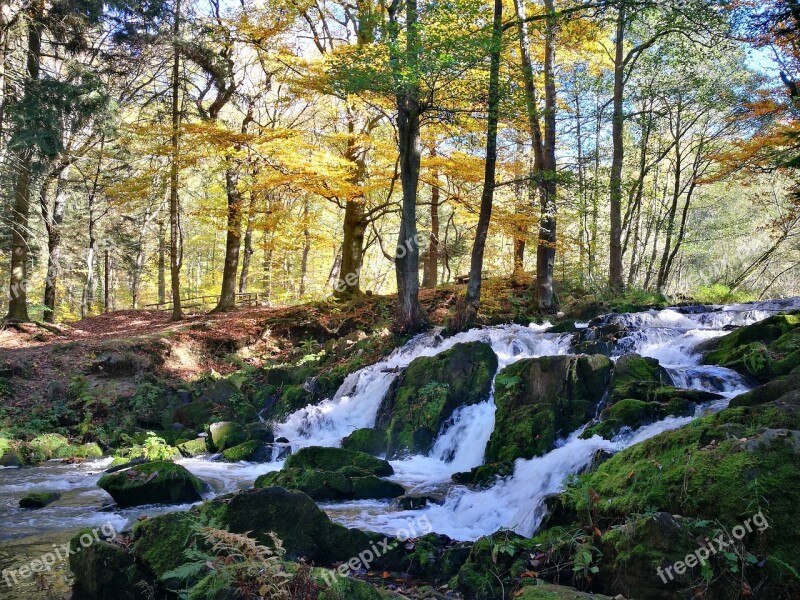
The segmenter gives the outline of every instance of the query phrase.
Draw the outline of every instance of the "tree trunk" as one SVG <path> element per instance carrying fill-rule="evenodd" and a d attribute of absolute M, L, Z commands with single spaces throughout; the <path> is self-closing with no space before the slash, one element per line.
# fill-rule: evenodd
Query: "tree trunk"
<path fill-rule="evenodd" d="M 48 239 L 48 263 L 43 302 L 45 308 L 44 313 L 44 321 L 50 323 L 55 322 L 55 311 L 58 279 L 61 269 L 60 263 L 61 247 L 61 229 L 66 203 L 66 186 L 68 178 L 69 167 L 65 167 L 58 175 L 57 187 L 52 209 L 49 208 L 49 201 L 47 195 L 48 186 L 43 184 L 40 194 L 42 209 L 42 215 Z"/>
<path fill-rule="evenodd" d="M 622 236 L 622 219 L 621 215 L 622 193 L 622 172 L 624 157 L 624 122 L 623 105 L 624 83 L 624 47 L 625 15 L 624 4 L 618 6 L 615 46 L 613 95 L 612 136 L 613 151 L 610 178 L 610 243 L 609 266 L 609 285 L 612 289 L 619 290 L 623 288 Z"/>
<path fill-rule="evenodd" d="M 178 49 L 177 41 L 180 31 L 180 20 L 181 0 L 176 0 L 173 28 L 173 34 L 174 42 L 173 49 L 171 115 L 172 121 L 171 143 L 170 190 L 170 270 L 172 305 L 173 305 L 171 319 L 176 322 L 184 317 L 181 304 L 180 273 L 182 262 L 182 242 L 180 228 L 179 182 L 180 120 L 180 53 Z"/>
<path fill-rule="evenodd" d="M 236 278 L 237 274 L 241 241 L 241 226 L 242 206 L 241 193 L 238 188 L 239 168 L 233 157 L 229 157 L 226 172 L 227 220 L 226 248 L 225 252 L 221 290 L 219 301 L 213 312 L 222 312 L 235 309 L 236 291 Z"/>
<path fill-rule="evenodd" d="M 392 56 L 391 61 L 395 70 L 395 82 L 398 86 L 396 98 L 398 112 L 397 123 L 399 142 L 400 173 L 402 189 L 401 221 L 396 252 L 395 266 L 398 294 L 398 316 L 396 324 L 400 332 L 417 332 L 427 323 L 427 317 L 419 301 L 419 243 L 416 226 L 416 206 L 421 158 L 420 119 L 421 109 L 418 83 L 403 81 L 403 72 L 416 73 L 418 61 L 418 23 L 417 0 L 406 0 L 406 25 L 405 64 L 400 64 L 399 56 Z M 392 36 L 396 39 L 398 35 L 397 14 L 392 12 L 390 16 Z"/>
<path fill-rule="evenodd" d="M 308 269 L 309 257 L 311 249 L 311 240 L 309 223 L 310 215 L 310 201 L 306 195 L 303 207 L 303 246 L 301 262 L 301 273 L 299 290 L 298 295 L 301 299 L 305 294 L 307 290 Z"/>
<path fill-rule="evenodd" d="M 429 238 L 429 245 L 427 259 L 423 269 L 423 275 L 422 288 L 435 288 L 437 285 L 438 267 L 439 223 L 440 186 L 438 169 L 434 167 L 432 174 L 433 183 L 431 187 L 431 204 L 430 208 L 431 230 Z M 431 150 L 431 158 L 437 157 L 435 146 Z"/>
<path fill-rule="evenodd" d="M 464 312 L 457 325 L 460 330 L 472 325 L 480 304 L 484 254 L 491 217 L 494 197 L 497 160 L 497 135 L 499 119 L 500 91 L 500 63 L 502 48 L 502 17 L 503 7 L 502 0 L 494 0 L 494 8 L 488 96 L 486 154 L 483 186 L 479 216 L 472 251 L 469 279 L 466 292 Z"/>
<path fill-rule="evenodd" d="M 247 291 L 249 284 L 249 274 L 251 259 L 254 252 L 253 247 L 253 229 L 255 218 L 255 195 L 251 192 L 249 200 L 246 233 L 245 231 L 241 271 L 239 279 L 239 293 L 242 294 Z"/>
<path fill-rule="evenodd" d="M 537 294 L 539 310 L 548 313 L 555 312 L 556 302 L 553 286 L 553 277 L 556 251 L 557 229 L 557 207 L 556 194 L 557 190 L 556 139 L 556 113 L 555 52 L 555 37 L 556 29 L 554 0 L 545 0 L 545 7 L 549 14 L 546 21 L 545 44 L 545 99 L 543 157 L 542 170 L 545 175 L 541 198 L 541 217 L 537 250 Z"/>
<path fill-rule="evenodd" d="M 13 322 L 24 322 L 29 321 L 27 305 L 29 218 L 33 177 L 32 169 L 34 156 L 33 148 L 25 147 L 13 152 L 13 162 L 16 168 L 13 189 L 13 211 L 11 216 L 12 244 L 10 267 L 9 308 L 5 320 Z M 44 8 L 44 0 L 35 0 L 28 10 L 29 15 L 26 66 L 27 71 L 24 86 L 24 96 L 30 96 L 39 78 L 42 46 L 41 38 L 43 27 L 42 23 Z"/>
<path fill-rule="evenodd" d="M 166 228 L 163 218 L 159 218 L 158 225 L 158 256 L 157 277 L 158 299 L 158 304 L 164 304 L 166 300 Z"/>
<path fill-rule="evenodd" d="M 272 280 L 272 274 L 273 256 L 272 241 L 268 239 L 269 234 L 265 231 L 263 271 L 263 284 L 264 294 L 263 296 L 264 302 L 267 306 L 271 306 Z"/>

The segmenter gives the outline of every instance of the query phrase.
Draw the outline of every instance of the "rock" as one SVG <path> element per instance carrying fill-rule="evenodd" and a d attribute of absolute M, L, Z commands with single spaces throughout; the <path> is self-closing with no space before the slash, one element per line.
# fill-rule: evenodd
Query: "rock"
<path fill-rule="evenodd" d="M 209 430 L 208 446 L 211 451 L 220 452 L 226 449 L 239 445 L 247 440 L 247 435 L 241 425 L 231 422 L 218 422 L 210 425 Z"/>
<path fill-rule="evenodd" d="M 454 473 L 451 478 L 456 483 L 477 488 L 483 488 L 491 486 L 499 477 L 505 477 L 509 475 L 513 472 L 513 464 L 509 462 L 505 463 L 489 463 L 475 467 L 471 471 Z"/>
<path fill-rule="evenodd" d="M 429 531 L 430 523 L 425 516 L 413 521 L 415 532 L 411 532 L 411 539 L 404 543 L 400 543 L 396 540 L 392 549 L 377 559 L 375 568 L 395 573 L 418 578 L 435 583 L 448 582 L 458 571 L 466 561 L 472 547 L 472 543 L 456 542 L 443 535 L 432 533 L 423 534 L 419 529 L 423 527 Z M 422 595 L 423 598 L 438 598 L 439 596 Z"/>
<path fill-rule="evenodd" d="M 610 596 L 608 596 L 592 593 L 581 592 L 573 588 L 538 581 L 532 585 L 528 585 L 521 590 L 514 600 L 612 600 Z M 624 600 L 624 598 L 615 598 L 613 600 Z"/>
<path fill-rule="evenodd" d="M 395 499 L 395 504 L 404 510 L 416 510 L 424 508 L 431 504 L 441 504 L 441 502 L 434 498 L 429 496 L 419 495 L 404 495 Z"/>
<path fill-rule="evenodd" d="M 183 457 L 191 458 L 208 453 L 206 438 L 198 438 L 179 444 L 177 447 Z"/>
<path fill-rule="evenodd" d="M 509 531 L 501 531 L 489 536 L 480 538 L 474 544 L 465 563 L 459 570 L 454 580 L 455 590 L 461 593 L 467 598 L 478 600 L 494 600 L 506 597 L 504 590 L 513 588 L 515 580 L 528 570 L 527 562 L 534 547 L 534 542 Z M 505 551 L 499 552 L 495 549 L 501 545 Z"/>
<path fill-rule="evenodd" d="M 49 433 L 38 436 L 26 444 L 25 449 L 29 457 L 31 463 L 36 463 L 56 458 L 68 458 L 73 453 L 68 439 L 60 434 Z"/>
<path fill-rule="evenodd" d="M 346 500 L 394 498 L 405 494 L 405 489 L 398 484 L 384 480 L 379 477 L 393 474 L 393 469 L 388 462 L 360 452 L 337 448 L 307 447 L 290 456 L 281 471 L 268 473 L 259 477 L 255 483 L 255 488 L 261 488 L 277 486 L 300 491 L 317 500 Z"/>
<path fill-rule="evenodd" d="M 107 541 L 95 541 L 88 545 L 81 544 L 79 540 L 87 532 L 81 532 L 70 541 L 70 548 L 76 551 L 69 556 L 69 566 L 75 578 L 73 586 L 72 600 L 147 600 L 150 596 L 146 585 L 148 580 L 137 564 L 134 556 L 121 546 Z"/>
<path fill-rule="evenodd" d="M 729 406 L 734 407 L 753 406 L 770 402 L 778 399 L 791 392 L 800 388 L 800 366 L 785 376 L 776 378 L 762 385 L 735 397 L 730 401 Z"/>
<path fill-rule="evenodd" d="M 110 494 L 120 508 L 149 504 L 181 504 L 199 501 L 204 487 L 204 483 L 183 467 L 168 461 L 156 461 L 142 464 L 120 471 L 103 475 L 97 485 Z"/>
<path fill-rule="evenodd" d="M 234 383 L 227 379 L 215 379 L 208 382 L 196 402 L 203 403 L 207 403 L 219 405 L 225 405 L 234 396 L 240 393 L 239 388 Z"/>
<path fill-rule="evenodd" d="M 485 401 L 489 395 L 492 381 L 497 370 L 497 358 L 489 345 L 479 342 L 455 344 L 451 349 L 432 357 L 420 357 L 411 362 L 394 384 L 381 404 L 376 426 L 388 432 L 387 456 L 397 457 L 410 453 L 425 454 L 429 452 L 438 433 L 457 408 Z"/>
<path fill-rule="evenodd" d="M 367 473 L 381 477 L 394 474 L 394 470 L 388 462 L 364 453 L 340 448 L 333 448 L 310 446 L 299 450 L 287 459 L 285 468 L 289 468 L 319 470 L 332 472 L 351 467 Z"/>
<path fill-rule="evenodd" d="M 388 433 L 382 429 L 372 428 L 357 429 L 342 441 L 342 447 L 346 449 L 363 452 L 377 456 L 385 455 L 388 443 Z"/>
<path fill-rule="evenodd" d="M 573 515 L 579 522 L 563 524 L 564 531 L 596 526 L 603 531 L 600 581 L 606 582 L 603 591 L 638 598 L 675 598 L 676 592 L 701 577 L 699 568 L 690 571 L 671 588 L 656 576 L 655 569 L 684 559 L 688 551 L 697 550 L 696 535 L 714 536 L 715 528 L 722 527 L 729 532 L 746 524 L 767 526 L 745 532 L 741 544 L 754 555 L 768 556 L 797 570 L 800 566 L 800 558 L 790 542 L 800 537 L 800 502 L 794 484 L 800 477 L 800 405 L 775 402 L 749 407 L 730 408 L 695 421 L 692 426 L 666 432 L 624 450 L 603 462 L 595 471 L 583 474 L 560 499 L 564 515 Z M 798 584 L 786 571 L 761 569 L 752 564 L 738 564 L 750 586 L 764 586 L 760 592 L 766 597 L 780 597 L 778 590 Z M 715 577 L 708 595 L 714 598 L 737 597 L 741 590 L 734 581 Z M 685 527 L 679 519 L 681 533 L 670 515 L 680 515 L 689 522 Z M 591 524 L 586 517 L 586 498 L 591 498 Z M 651 517 L 630 517 L 641 514 L 641 507 L 649 507 Z M 625 522 L 625 526 L 606 529 L 607 524 Z"/>
<path fill-rule="evenodd" d="M 624 355 L 618 359 L 615 365 L 610 387 L 610 395 L 612 402 L 625 399 L 653 400 L 655 391 L 669 385 L 671 382 L 667 373 L 656 359 L 641 356 L 637 354 L 630 353 Z"/>
<path fill-rule="evenodd" d="M 109 350 L 101 353 L 89 367 L 91 372 L 105 375 L 109 377 L 119 377 L 131 375 L 145 371 L 153 366 L 153 362 L 147 355 L 132 352 L 115 350 Z"/>
<path fill-rule="evenodd" d="M 486 462 L 511 462 L 518 458 L 530 458 L 552 450 L 557 440 L 564 437 L 591 419 L 596 405 L 605 392 L 611 377 L 612 362 L 604 355 L 543 357 L 518 361 L 502 371 L 495 381 L 495 403 L 497 407 L 494 430 L 487 445 Z"/>
<path fill-rule="evenodd" d="M 269 452 L 265 443 L 255 440 L 248 441 L 223 451 L 223 455 L 226 460 L 232 462 L 246 461 L 249 462 L 265 462 L 269 460 L 271 456 L 271 452 Z"/>
<path fill-rule="evenodd" d="M 205 427 L 212 418 L 214 407 L 213 402 L 202 400 L 197 400 L 179 407 L 174 414 L 174 420 L 188 428 L 196 431 Z"/>
<path fill-rule="evenodd" d="M 723 337 L 707 341 L 700 348 L 703 352 L 703 363 L 720 365 L 737 371 L 761 383 L 765 383 L 776 377 L 786 375 L 800 364 L 800 313 L 775 315 L 759 322 L 735 330 Z"/>
<path fill-rule="evenodd" d="M 60 494 L 53 492 L 36 492 L 25 495 L 19 502 L 19 507 L 25 509 L 40 509 L 45 507 L 60 499 Z"/>

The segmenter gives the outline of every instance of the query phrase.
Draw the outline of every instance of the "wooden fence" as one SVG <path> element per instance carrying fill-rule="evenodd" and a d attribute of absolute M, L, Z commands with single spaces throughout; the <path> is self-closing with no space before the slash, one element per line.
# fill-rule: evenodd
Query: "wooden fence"
<path fill-rule="evenodd" d="M 186 298 L 181 298 L 181 306 L 184 309 L 199 308 L 213 308 L 217 303 L 219 299 L 219 295 L 206 295 Z M 260 296 L 259 292 L 235 294 L 235 306 L 240 307 L 249 307 L 258 306 L 260 302 Z M 161 303 L 148 304 L 143 306 L 144 309 L 167 310 L 172 310 L 172 300 Z"/>

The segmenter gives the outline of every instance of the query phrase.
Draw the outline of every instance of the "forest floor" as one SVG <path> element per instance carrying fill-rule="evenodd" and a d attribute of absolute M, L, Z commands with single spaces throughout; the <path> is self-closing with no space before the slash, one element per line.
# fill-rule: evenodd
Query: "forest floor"
<path fill-rule="evenodd" d="M 141 310 L 122 310 L 90 317 L 71 323 L 58 325 L 52 330 L 29 324 L 0 329 L 0 377 L 14 377 L 15 383 L 11 406 L 20 410 L 53 395 L 53 386 L 66 388 L 75 374 L 95 374 L 102 380 L 103 369 L 127 369 L 118 363 L 120 358 L 139 363 L 130 367 L 131 372 L 148 371 L 168 379 L 192 380 L 213 370 L 225 374 L 239 368 L 231 359 L 232 354 L 252 364 L 280 363 L 294 349 L 310 340 L 321 344 L 358 331 L 373 332 L 391 329 L 395 296 L 363 296 L 357 299 L 344 301 L 330 300 L 283 307 L 262 307 L 243 308 L 224 313 L 190 313 L 180 322 L 171 321 L 169 311 Z M 499 279 L 486 281 L 481 319 L 484 324 L 529 320 L 529 282 Z M 421 291 L 420 298 L 433 326 L 444 325 L 458 297 L 464 293 L 465 285 L 450 285 Z M 124 395 L 135 388 L 134 378 L 114 377 L 117 387 L 113 393 Z"/>

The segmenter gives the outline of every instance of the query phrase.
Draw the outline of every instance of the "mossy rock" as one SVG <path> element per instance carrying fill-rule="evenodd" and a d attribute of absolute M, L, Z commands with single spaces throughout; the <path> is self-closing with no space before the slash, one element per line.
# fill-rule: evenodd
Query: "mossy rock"
<path fill-rule="evenodd" d="M 394 474 L 394 470 L 388 462 L 365 453 L 341 448 L 333 448 L 313 446 L 302 448 L 290 456 L 285 463 L 285 468 L 319 470 L 333 472 L 349 467 L 354 467 L 364 472 L 381 477 Z"/>
<path fill-rule="evenodd" d="M 771 402 L 778 399 L 795 390 L 800 389 L 800 368 L 795 368 L 790 373 L 785 376 L 776 378 L 747 392 L 734 397 L 729 404 L 730 407 L 754 406 Z"/>
<path fill-rule="evenodd" d="M 175 512 L 144 520 L 136 524 L 133 530 L 134 544 L 132 548 L 135 555 L 157 579 L 161 579 L 164 574 L 187 562 L 185 551 L 192 546 L 195 533 L 197 527 L 208 524 L 191 512 Z"/>
<path fill-rule="evenodd" d="M 655 511 L 718 522 L 730 530 L 762 509 L 770 527 L 759 536 L 750 536 L 744 541 L 754 554 L 770 556 L 776 559 L 764 573 L 749 571 L 748 582 L 767 574 L 774 585 L 797 584 L 780 565 L 780 561 L 800 571 L 800 560 L 794 542 L 800 535 L 800 496 L 794 483 L 800 476 L 800 406 L 774 402 L 753 407 L 730 408 L 674 431 L 669 431 L 622 451 L 604 462 L 593 472 L 581 476 L 576 486 L 560 497 L 579 515 L 592 514 L 591 522 L 602 530 L 632 515 Z"/>
<path fill-rule="evenodd" d="M 343 599 L 352 600 L 388 600 L 396 598 L 399 599 L 403 597 L 384 589 L 378 588 L 364 581 L 350 577 L 343 577 L 333 572 L 327 577 L 320 577 L 319 580 L 323 583 L 329 581 L 333 582 L 320 592 L 317 600 L 339 600 Z"/>
<path fill-rule="evenodd" d="M 25 453 L 31 463 L 37 463 L 56 458 L 68 458 L 72 456 L 74 452 L 67 438 L 60 434 L 48 433 L 36 437 L 25 445 Z"/>
<path fill-rule="evenodd" d="M 401 485 L 379 478 L 364 471 L 358 471 L 357 477 L 347 473 L 306 469 L 283 468 L 283 470 L 266 474 L 259 477 L 254 484 L 254 488 L 265 488 L 279 486 L 287 489 L 300 491 L 317 501 L 335 500 L 390 499 L 405 495 L 405 490 Z"/>
<path fill-rule="evenodd" d="M 370 537 L 362 531 L 348 529 L 331 521 L 310 497 L 300 492 L 291 492 L 279 487 L 249 490 L 218 498 L 202 505 L 194 511 L 204 520 L 213 519 L 223 527 L 235 533 L 251 532 L 261 543 L 269 544 L 268 532 L 273 532 L 282 540 L 289 560 L 303 557 L 320 565 L 327 565 L 347 560 L 365 550 L 371 543 Z"/>
<path fill-rule="evenodd" d="M 167 461 L 156 461 L 134 466 L 128 469 L 103 475 L 97 485 L 111 495 L 119 507 L 124 508 L 148 504 L 180 504 L 200 501 L 205 485 L 202 481 L 180 465 Z"/>
<path fill-rule="evenodd" d="M 352 497 L 354 500 L 377 499 L 393 499 L 405 495 L 406 491 L 404 487 L 400 484 L 379 478 L 373 475 L 368 475 L 361 477 L 352 477 Z"/>
<path fill-rule="evenodd" d="M 704 364 L 720 365 L 737 371 L 761 383 L 765 383 L 776 377 L 786 375 L 800 364 L 800 313 L 776 315 L 754 324 L 739 328 L 725 336 L 704 343 L 702 347 Z"/>
<path fill-rule="evenodd" d="M 519 591 L 514 600 L 612 600 L 612 597 L 593 593 L 581 592 L 573 588 L 542 582 L 537 580 L 535 583 L 527 585 Z"/>
<path fill-rule="evenodd" d="M 457 408 L 485 401 L 489 396 L 492 382 L 498 367 L 497 358 L 489 345 L 481 342 L 459 343 L 448 350 L 432 357 L 420 357 L 412 361 L 392 386 L 381 404 L 376 426 L 388 432 L 387 455 L 393 457 L 409 454 L 425 454 L 430 451 L 438 433 Z"/>
<path fill-rule="evenodd" d="M 553 449 L 557 440 L 568 435 L 593 417 L 596 405 L 604 394 L 611 377 L 612 367 L 611 360 L 602 355 L 585 356 L 557 356 L 528 359 L 516 362 L 502 371 L 495 382 L 495 403 L 497 407 L 494 430 L 487 445 L 486 462 L 512 462 L 518 458 L 529 458 L 546 453 Z"/>
<path fill-rule="evenodd" d="M 200 430 L 206 427 L 213 417 L 214 405 L 212 402 L 205 400 L 196 400 L 180 407 L 175 412 L 173 418 L 174 421 L 194 431 Z"/>
<path fill-rule="evenodd" d="M 30 493 L 19 500 L 19 507 L 25 509 L 40 509 L 45 507 L 60 499 L 60 494 L 55 492 L 37 492 L 33 493 Z"/>
<path fill-rule="evenodd" d="M 199 438 L 179 444 L 177 447 L 183 457 L 191 458 L 208 453 L 206 438 Z"/>
<path fill-rule="evenodd" d="M 610 397 L 612 402 L 629 398 L 641 400 L 655 400 L 655 391 L 669 385 L 671 382 L 667 373 L 654 358 L 644 357 L 634 353 L 622 355 L 616 362 L 610 388 Z"/>
<path fill-rule="evenodd" d="M 419 535 L 413 534 L 414 539 L 412 543 L 402 543 L 395 539 L 390 550 L 381 556 L 375 561 L 374 568 L 395 573 L 407 575 L 436 583 L 445 583 L 455 576 L 467 560 L 472 548 L 472 542 L 457 542 L 444 535 L 433 533 Z M 419 520 L 414 526 L 420 526 Z"/>
<path fill-rule="evenodd" d="M 298 410 L 303 408 L 312 403 L 314 399 L 313 394 L 306 390 L 300 385 L 285 385 L 277 393 L 277 400 L 270 410 L 270 414 L 272 418 L 279 422 Z"/>
<path fill-rule="evenodd" d="M 458 472 L 453 474 L 451 479 L 456 483 L 477 488 L 483 488 L 491 486 L 499 477 L 505 477 L 513 473 L 513 464 L 509 463 L 490 463 L 488 464 L 480 465 L 467 472 Z"/>
<path fill-rule="evenodd" d="M 268 452 L 266 444 L 256 440 L 251 440 L 223 451 L 223 456 L 226 461 L 233 462 L 245 461 L 252 462 L 263 462 L 269 459 L 270 455 Z"/>
<path fill-rule="evenodd" d="M 505 590 L 513 589 L 521 577 L 528 569 L 527 562 L 534 547 L 533 541 L 509 531 L 502 531 L 477 540 L 471 549 L 468 559 L 451 582 L 451 586 L 468 598 L 476 600 L 503 600 L 508 597 Z"/>
<path fill-rule="evenodd" d="M 209 449 L 215 452 L 221 452 L 228 448 L 231 448 L 247 441 L 247 435 L 242 426 L 236 423 L 226 421 L 214 423 L 209 426 L 209 435 L 207 443 Z"/>
<path fill-rule="evenodd" d="M 150 581 L 137 564 L 135 556 L 117 544 L 102 540 L 86 545 L 81 543 L 81 535 L 93 536 L 88 530 L 75 535 L 70 542 L 70 548 L 77 551 L 69 555 L 69 567 L 75 577 L 72 596 L 74 600 L 146 600 L 151 597 L 147 588 Z"/>
<path fill-rule="evenodd" d="M 365 428 L 356 430 L 348 436 L 342 440 L 342 447 L 349 450 L 357 451 L 377 456 L 381 456 L 386 454 L 388 442 L 388 436 L 387 432 L 381 429 L 373 428 Z"/>

